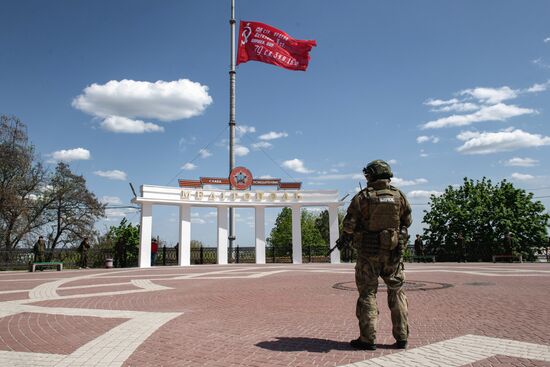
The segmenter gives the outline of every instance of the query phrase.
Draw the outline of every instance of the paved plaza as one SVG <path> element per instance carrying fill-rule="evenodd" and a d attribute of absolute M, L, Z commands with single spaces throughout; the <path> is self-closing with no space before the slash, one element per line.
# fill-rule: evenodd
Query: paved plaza
<path fill-rule="evenodd" d="M 393 342 L 385 289 L 381 287 L 378 294 L 380 313 L 377 351 L 355 351 L 347 343 L 358 335 L 355 305 L 357 294 L 354 282 L 353 264 L 257 265 L 207 265 L 187 267 L 159 267 L 148 269 L 106 269 L 0 273 L 0 366 L 379 366 L 550 366 L 550 264 L 449 264 L 406 264 L 406 270 L 411 332 L 408 351 L 390 349 Z"/>

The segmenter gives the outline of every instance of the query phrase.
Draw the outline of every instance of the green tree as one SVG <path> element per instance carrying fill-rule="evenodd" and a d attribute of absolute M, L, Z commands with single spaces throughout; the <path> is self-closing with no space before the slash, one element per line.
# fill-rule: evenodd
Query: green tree
<path fill-rule="evenodd" d="M 533 201 L 533 194 L 517 188 L 505 180 L 495 185 L 486 178 L 476 181 L 464 177 L 463 185 L 457 188 L 449 186 L 441 196 L 430 197 L 430 209 L 426 211 L 423 221 L 427 226 L 424 232 L 426 250 L 430 253 L 437 255 L 440 260 L 458 260 L 463 254 L 470 260 L 479 260 L 490 261 L 492 255 L 505 253 L 504 236 L 508 231 L 512 237 L 512 253 L 522 255 L 527 259 L 534 259 L 536 252 L 544 246 L 547 240 L 546 229 L 550 217 L 540 201 Z M 459 235 L 463 237 L 463 246 L 460 246 Z"/>
<path fill-rule="evenodd" d="M 282 247 L 285 246 L 291 246 L 292 240 L 292 210 L 286 206 L 279 214 L 276 219 L 275 224 L 270 233 L 270 235 L 267 239 L 267 243 L 272 246 Z"/>
<path fill-rule="evenodd" d="M 318 217 L 311 212 L 307 210 L 303 210 L 301 213 L 301 224 L 302 246 L 320 246 L 325 247 L 329 243 L 323 239 L 323 237 L 316 226 L 316 222 Z"/>
<path fill-rule="evenodd" d="M 49 189 L 43 194 L 47 197 L 51 199 L 47 209 L 48 225 L 51 229 L 48 235 L 50 249 L 54 249 L 60 244 L 65 245 L 73 243 L 80 240 L 84 237 L 91 237 L 94 233 L 94 225 L 97 219 L 104 217 L 105 209 L 105 204 L 100 203 L 92 192 L 87 189 L 85 180 L 83 176 L 74 174 L 66 163 L 59 162 L 51 179 Z"/>
<path fill-rule="evenodd" d="M 272 246 L 274 245 L 279 248 L 286 248 L 290 250 L 292 246 L 292 209 L 285 207 L 279 214 L 276 219 L 274 227 L 271 231 L 270 235 L 267 239 L 267 243 Z M 302 245 L 304 246 L 317 245 L 326 246 L 326 243 L 323 238 L 316 225 L 317 217 L 311 212 L 306 210 L 302 210 L 301 215 L 301 225 Z"/>
<path fill-rule="evenodd" d="M 323 243 L 328 244 L 330 241 L 329 215 L 328 210 L 324 210 L 316 217 L 315 221 L 315 225 L 322 237 L 324 241 Z M 339 234 L 342 230 L 342 222 L 345 215 L 344 211 L 339 210 L 338 212 Z"/>
<path fill-rule="evenodd" d="M 138 258 L 140 238 L 140 225 L 134 225 L 125 218 L 123 218 L 118 226 L 111 226 L 105 237 L 99 241 L 101 248 L 110 250 L 116 252 L 117 250 L 117 246 L 120 246 L 119 251 L 121 250 L 126 257 L 124 265 L 137 264 L 138 262 Z M 122 264 L 115 264 L 120 267 Z"/>
<path fill-rule="evenodd" d="M 197 240 L 192 240 L 191 239 L 190 244 L 191 249 L 198 249 L 202 247 L 203 247 L 203 243 L 201 241 Z"/>
<path fill-rule="evenodd" d="M 45 222 L 44 211 L 50 203 L 49 199 L 44 197 L 42 193 L 46 185 L 46 173 L 41 164 L 36 161 L 34 147 L 29 143 L 25 124 L 16 117 L 1 115 L 0 120 L 0 248 L 9 251 L 17 246 L 25 238 L 32 241 L 29 237 L 33 231 L 42 226 Z"/>

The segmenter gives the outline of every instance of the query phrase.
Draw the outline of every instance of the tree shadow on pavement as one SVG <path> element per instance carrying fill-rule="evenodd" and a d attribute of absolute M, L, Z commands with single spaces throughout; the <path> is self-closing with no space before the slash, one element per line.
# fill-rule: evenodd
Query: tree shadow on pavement
<path fill-rule="evenodd" d="M 327 353 L 333 350 L 356 350 L 350 346 L 349 342 L 336 341 L 323 339 L 300 337 L 278 337 L 273 341 L 265 341 L 257 343 L 256 346 L 274 351 L 284 351 L 289 352 L 300 351 L 304 351 L 316 353 Z"/>

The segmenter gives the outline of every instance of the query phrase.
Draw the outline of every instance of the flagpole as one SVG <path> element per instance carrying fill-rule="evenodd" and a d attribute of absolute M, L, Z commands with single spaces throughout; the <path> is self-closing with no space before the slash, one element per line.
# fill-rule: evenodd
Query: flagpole
<path fill-rule="evenodd" d="M 229 22 L 230 24 L 230 69 L 229 73 L 230 81 L 230 98 L 229 121 L 229 171 L 231 172 L 235 165 L 234 145 L 235 137 L 235 81 L 236 77 L 235 64 L 235 0 L 231 0 L 231 17 Z M 234 207 L 229 207 L 229 234 L 228 238 L 229 244 L 229 262 L 233 262 L 233 246 L 236 238 L 234 230 L 235 230 L 235 222 Z M 230 190 L 234 189 L 230 182 L 229 188 Z"/>

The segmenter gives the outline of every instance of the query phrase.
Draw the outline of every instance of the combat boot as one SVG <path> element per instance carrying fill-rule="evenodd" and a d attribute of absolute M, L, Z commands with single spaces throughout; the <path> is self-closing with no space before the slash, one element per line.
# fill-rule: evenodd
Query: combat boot
<path fill-rule="evenodd" d="M 408 344 L 407 340 L 402 340 L 400 341 L 396 341 L 393 345 L 394 348 L 397 349 L 406 349 Z"/>
<path fill-rule="evenodd" d="M 353 348 L 361 350 L 369 350 L 373 351 L 376 350 L 376 345 L 374 344 L 364 342 L 359 339 L 361 338 L 357 338 L 357 339 L 350 341 L 350 344 Z"/>

